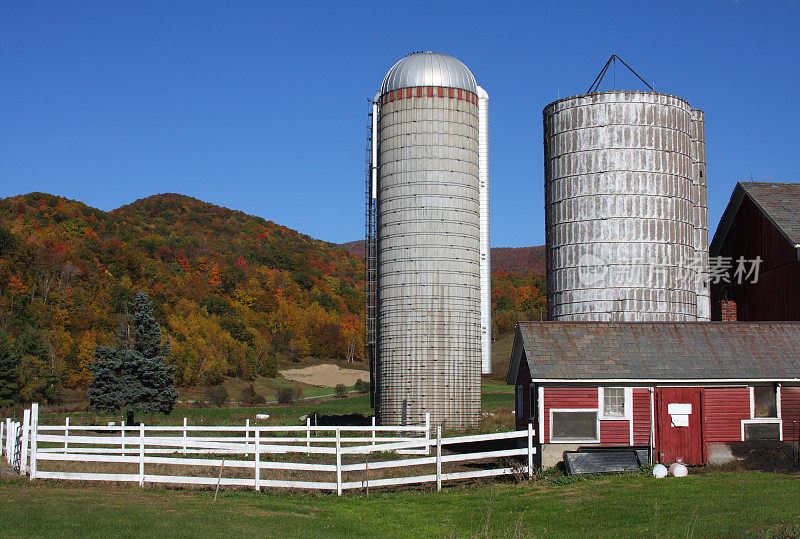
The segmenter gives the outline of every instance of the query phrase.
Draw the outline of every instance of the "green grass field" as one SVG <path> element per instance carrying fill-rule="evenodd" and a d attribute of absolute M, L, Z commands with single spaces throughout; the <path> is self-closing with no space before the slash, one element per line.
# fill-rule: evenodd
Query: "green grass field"
<path fill-rule="evenodd" d="M 797 476 L 748 472 L 712 472 L 678 479 L 657 480 L 647 476 L 631 475 L 598 477 L 560 485 L 547 480 L 516 485 L 511 482 L 446 486 L 439 494 L 428 488 L 393 492 L 351 493 L 343 496 L 278 492 L 223 491 L 215 505 L 212 490 L 140 489 L 134 486 L 38 481 L 6 477 L 0 480 L 0 536 L 134 535 L 139 536 L 509 536 L 665 536 L 670 537 L 735 536 L 791 537 L 800 535 L 800 480 Z"/>
<path fill-rule="evenodd" d="M 368 416 L 374 413 L 370 407 L 368 393 L 344 398 L 329 398 L 312 401 L 303 401 L 289 405 L 270 404 L 257 407 L 231 407 L 183 408 L 174 410 L 171 415 L 155 414 L 140 414 L 135 417 L 136 422 L 144 422 L 149 425 L 181 425 L 185 416 L 191 425 L 226 425 L 244 424 L 246 419 L 251 419 L 251 424 L 255 425 L 255 414 L 270 414 L 269 420 L 258 424 L 271 425 L 301 425 L 300 416 L 315 412 L 326 415 L 358 413 Z M 511 412 L 513 408 L 513 387 L 494 381 L 484 381 L 482 388 L 482 411 L 503 415 L 503 421 L 493 421 L 491 425 L 498 424 L 499 428 L 510 428 L 513 423 Z M 70 417 L 71 424 L 104 424 L 110 421 L 120 422 L 124 419 L 123 414 L 100 414 L 89 411 L 65 413 L 47 412 L 45 408 L 40 414 L 41 424 L 63 424 L 66 416 Z"/>

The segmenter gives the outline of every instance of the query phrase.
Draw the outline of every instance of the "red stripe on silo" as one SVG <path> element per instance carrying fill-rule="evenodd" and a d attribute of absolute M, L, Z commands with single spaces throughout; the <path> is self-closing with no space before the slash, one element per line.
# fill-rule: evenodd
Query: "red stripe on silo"
<path fill-rule="evenodd" d="M 438 87 L 438 97 L 443 98 L 444 96 L 444 88 L 442 87 Z"/>
<path fill-rule="evenodd" d="M 407 98 L 411 98 L 412 96 L 412 92 L 413 92 L 412 88 L 408 88 L 406 92 L 406 96 Z"/>

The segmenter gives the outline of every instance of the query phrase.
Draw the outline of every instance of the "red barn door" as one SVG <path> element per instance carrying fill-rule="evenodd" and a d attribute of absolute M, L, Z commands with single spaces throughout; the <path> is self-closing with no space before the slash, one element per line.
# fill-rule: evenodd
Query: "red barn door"
<path fill-rule="evenodd" d="M 681 388 L 665 387 L 656 389 L 656 432 L 658 461 L 664 463 L 682 462 L 687 465 L 705 465 L 705 456 L 703 450 L 701 395 L 701 388 Z"/>

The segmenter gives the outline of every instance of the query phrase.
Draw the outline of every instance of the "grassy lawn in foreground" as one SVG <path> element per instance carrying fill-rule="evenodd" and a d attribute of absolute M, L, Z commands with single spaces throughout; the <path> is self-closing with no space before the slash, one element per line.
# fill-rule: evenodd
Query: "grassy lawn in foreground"
<path fill-rule="evenodd" d="M 128 535 L 167 536 L 243 536 L 247 535 L 316 536 L 520 536 L 541 535 L 570 536 L 761 536 L 784 537 L 800 535 L 800 480 L 797 476 L 748 472 L 713 472 L 681 479 L 658 480 L 637 475 L 605 476 L 559 486 L 545 482 L 519 484 L 502 483 L 447 486 L 438 494 L 429 488 L 393 492 L 351 493 L 343 495 L 239 491 L 222 492 L 216 505 L 211 490 L 140 489 L 134 486 L 38 481 L 16 478 L 0 478 L 0 536 Z"/>

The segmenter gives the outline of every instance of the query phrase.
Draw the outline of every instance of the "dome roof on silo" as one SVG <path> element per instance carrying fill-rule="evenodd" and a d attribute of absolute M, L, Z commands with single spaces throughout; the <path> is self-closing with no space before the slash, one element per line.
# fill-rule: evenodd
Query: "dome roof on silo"
<path fill-rule="evenodd" d="M 477 85 L 474 77 L 470 70 L 459 60 L 449 55 L 430 51 L 410 54 L 397 62 L 388 72 L 383 81 L 381 88 L 381 94 L 397 89 L 421 86 L 437 86 L 461 89 L 476 93 Z"/>

